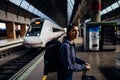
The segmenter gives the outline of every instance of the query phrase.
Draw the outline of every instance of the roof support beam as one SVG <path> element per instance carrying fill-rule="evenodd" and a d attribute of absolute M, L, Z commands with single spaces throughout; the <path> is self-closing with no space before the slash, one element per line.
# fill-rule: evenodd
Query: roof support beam
<path fill-rule="evenodd" d="M 76 22 L 77 21 L 77 17 L 78 18 L 82 19 L 82 17 L 85 13 L 87 11 L 84 11 L 88 9 L 87 8 L 88 4 L 87 6 L 88 2 L 87 0 L 83 0 L 80 2 L 82 3 L 78 5 L 78 10 L 76 10 L 76 14 L 75 14 L 73 19 L 72 22 Z"/>
<path fill-rule="evenodd" d="M 20 10 L 20 5 L 21 5 L 23 0 L 21 0 L 20 4 L 18 8 L 17 15 L 16 13 L 17 17 L 18 18 Z"/>

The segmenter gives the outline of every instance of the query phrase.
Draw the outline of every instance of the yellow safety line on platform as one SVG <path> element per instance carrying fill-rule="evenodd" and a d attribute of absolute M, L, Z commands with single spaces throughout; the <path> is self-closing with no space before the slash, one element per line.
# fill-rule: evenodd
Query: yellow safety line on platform
<path fill-rule="evenodd" d="M 42 79 L 43 80 L 47 80 L 47 75 L 44 75 Z"/>

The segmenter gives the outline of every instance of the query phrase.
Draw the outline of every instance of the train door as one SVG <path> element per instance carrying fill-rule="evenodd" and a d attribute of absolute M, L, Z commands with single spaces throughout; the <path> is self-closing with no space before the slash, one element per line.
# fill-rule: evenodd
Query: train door
<path fill-rule="evenodd" d="M 115 50 L 116 48 L 116 26 L 104 25 L 102 25 L 101 27 L 100 34 L 100 38 L 101 36 L 100 41 L 101 44 L 100 45 L 100 50 Z"/>

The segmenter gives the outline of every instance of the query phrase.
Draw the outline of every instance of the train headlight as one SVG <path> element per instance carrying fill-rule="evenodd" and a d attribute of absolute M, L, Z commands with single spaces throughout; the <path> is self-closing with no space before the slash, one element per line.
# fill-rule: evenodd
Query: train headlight
<path fill-rule="evenodd" d="M 26 34 L 26 36 L 29 36 L 29 34 Z"/>
<path fill-rule="evenodd" d="M 41 34 L 37 33 L 37 37 L 38 36 Z"/>

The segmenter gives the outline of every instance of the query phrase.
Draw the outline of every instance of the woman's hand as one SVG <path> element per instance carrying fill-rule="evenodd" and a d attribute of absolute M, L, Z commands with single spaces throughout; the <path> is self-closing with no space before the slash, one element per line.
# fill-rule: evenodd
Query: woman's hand
<path fill-rule="evenodd" d="M 91 69 L 91 65 L 89 63 L 85 63 L 86 67 L 87 70 Z"/>

